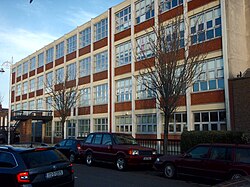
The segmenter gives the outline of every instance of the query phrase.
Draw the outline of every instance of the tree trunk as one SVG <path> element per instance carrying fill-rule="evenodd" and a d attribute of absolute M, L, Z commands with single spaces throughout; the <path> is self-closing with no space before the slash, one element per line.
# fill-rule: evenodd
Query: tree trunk
<path fill-rule="evenodd" d="M 164 155 L 167 155 L 168 151 L 168 133 L 169 119 L 168 115 L 167 115 L 165 111 L 164 116 L 165 120 L 164 131 L 164 144 L 163 151 Z"/>
<path fill-rule="evenodd" d="M 65 132 L 64 131 L 65 119 L 63 119 L 61 120 L 62 128 L 62 139 L 64 139 L 64 136 Z"/>

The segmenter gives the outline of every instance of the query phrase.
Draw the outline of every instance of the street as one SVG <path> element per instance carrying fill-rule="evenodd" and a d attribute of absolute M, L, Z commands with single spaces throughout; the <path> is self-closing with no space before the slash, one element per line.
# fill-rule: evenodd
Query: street
<path fill-rule="evenodd" d="M 124 172 L 117 171 L 115 168 L 110 165 L 99 165 L 101 164 L 95 166 L 89 167 L 84 164 L 72 164 L 75 172 L 75 187 L 89 187 L 87 186 L 96 187 L 128 187 L 167 187 L 165 186 L 172 187 L 184 187 L 182 186 L 189 187 L 205 187 L 210 185 L 200 184 L 193 181 L 187 181 L 182 179 L 170 180 L 163 177 L 160 173 L 156 171 L 143 168 L 141 169 L 130 169 Z"/>

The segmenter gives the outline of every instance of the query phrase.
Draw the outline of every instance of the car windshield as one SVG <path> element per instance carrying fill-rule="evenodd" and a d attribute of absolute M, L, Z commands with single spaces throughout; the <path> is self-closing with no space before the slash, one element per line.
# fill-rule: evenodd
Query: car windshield
<path fill-rule="evenodd" d="M 138 144 L 134 138 L 130 135 L 120 134 L 116 134 L 112 137 L 114 137 L 114 140 L 116 144 L 129 145 L 136 145 Z"/>
<path fill-rule="evenodd" d="M 32 168 L 41 167 L 39 166 L 44 166 L 61 162 L 65 162 L 67 161 L 66 157 L 57 150 L 44 150 L 40 151 L 33 151 L 25 152 L 21 153 L 21 157 L 22 157 L 28 169 Z"/>

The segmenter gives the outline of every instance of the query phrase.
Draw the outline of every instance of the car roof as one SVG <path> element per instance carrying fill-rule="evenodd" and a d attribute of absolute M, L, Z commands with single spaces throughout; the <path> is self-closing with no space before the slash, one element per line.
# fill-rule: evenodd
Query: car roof
<path fill-rule="evenodd" d="M 220 146 L 233 147 L 231 146 L 238 147 L 250 147 L 250 144 L 235 144 L 231 143 L 233 144 L 227 143 L 229 144 L 225 143 L 201 143 L 203 144 L 198 144 L 200 147 L 200 145 L 209 146 Z"/>
<path fill-rule="evenodd" d="M 11 152 L 19 152 L 17 153 L 26 152 L 40 150 L 46 150 L 55 149 L 52 147 L 38 147 L 34 148 L 26 147 L 16 147 L 9 145 L 2 145 L 4 146 L 0 146 L 0 150 L 7 150 Z"/>

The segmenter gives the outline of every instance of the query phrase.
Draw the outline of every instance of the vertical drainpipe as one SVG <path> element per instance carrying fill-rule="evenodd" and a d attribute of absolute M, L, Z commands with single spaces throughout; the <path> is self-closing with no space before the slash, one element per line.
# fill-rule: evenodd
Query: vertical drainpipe
<path fill-rule="evenodd" d="M 188 57 L 189 53 L 189 26 L 188 9 L 188 0 L 184 0 L 183 3 L 183 12 L 184 20 L 185 30 L 184 34 L 185 50 L 185 58 Z M 194 129 L 193 125 L 192 124 L 193 119 L 191 109 L 191 93 L 192 87 L 189 87 L 186 91 L 186 101 L 187 119 L 187 127 L 189 131 Z"/>
<path fill-rule="evenodd" d="M 114 112 L 113 109 L 113 101 L 112 103 L 113 97 L 112 99 L 114 89 L 113 86 L 113 72 L 112 67 L 113 57 L 112 53 L 113 41 L 113 35 L 112 22 L 114 21 L 112 17 L 112 8 L 109 8 L 108 15 L 108 26 L 109 30 L 108 35 L 108 50 L 109 54 L 108 56 L 108 60 L 109 74 L 108 72 L 109 88 L 110 92 L 109 93 L 109 105 L 108 109 L 109 119 L 109 132 L 112 132 L 113 117 L 112 113 Z"/>
<path fill-rule="evenodd" d="M 229 90 L 229 82 L 228 84 L 229 76 L 229 67 L 228 50 L 228 46 L 227 37 L 228 39 L 227 32 L 227 28 L 226 9 L 226 0 L 221 0 L 220 3 L 221 10 L 222 28 L 222 44 L 224 68 L 224 83 L 225 89 L 224 87 L 225 95 L 225 104 L 226 114 L 227 130 L 231 130 L 231 120 L 230 115 Z"/>
<path fill-rule="evenodd" d="M 80 42 L 79 37 L 80 39 L 79 28 L 78 26 L 77 29 L 77 44 L 76 59 L 76 63 L 75 61 L 76 65 L 76 85 L 78 93 L 77 93 L 78 95 L 80 91 L 79 88 L 79 82 L 78 82 L 80 75 L 79 77 L 80 72 L 78 71 L 77 70 L 80 69 L 79 66 L 79 56 Z M 78 136 L 79 129 L 78 128 L 78 112 L 79 100 L 77 100 L 76 103 L 75 107 L 73 109 L 73 117 L 76 123 L 75 124 L 75 138 L 79 137 Z M 74 111 L 75 109 L 75 113 Z"/>
<path fill-rule="evenodd" d="M 92 93 L 90 97 L 91 97 L 90 112 L 90 133 L 93 132 L 94 132 L 94 125 L 93 112 L 94 96 L 93 78 L 94 70 L 94 57 L 93 53 L 94 45 L 93 47 L 94 43 L 94 37 L 95 33 L 94 28 L 93 20 L 92 18 L 90 22 L 91 32 L 91 40 L 90 53 L 91 61 L 90 78 L 90 88 L 91 93 Z"/>

